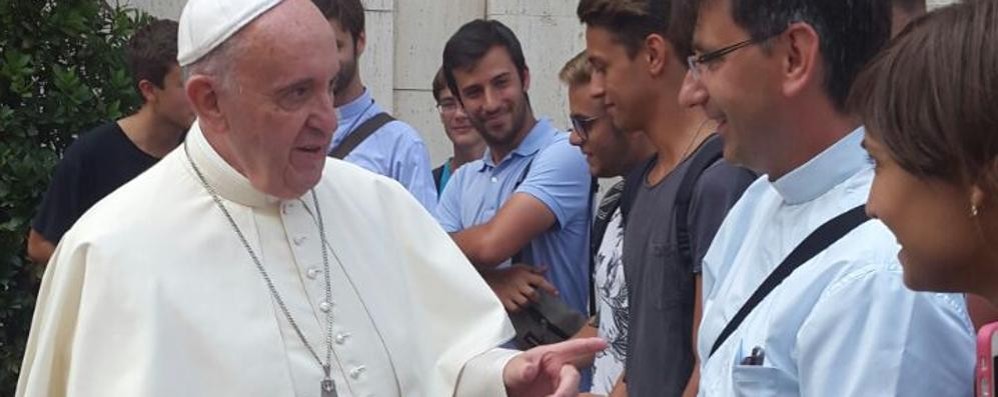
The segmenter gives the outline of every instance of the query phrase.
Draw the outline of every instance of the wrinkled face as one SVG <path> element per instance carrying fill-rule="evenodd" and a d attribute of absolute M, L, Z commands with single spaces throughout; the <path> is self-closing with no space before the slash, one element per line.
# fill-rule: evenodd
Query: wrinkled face
<path fill-rule="evenodd" d="M 500 146 L 509 145 L 517 141 L 521 134 L 526 134 L 525 128 L 528 116 L 528 105 L 526 93 L 529 85 L 529 71 L 524 71 L 523 81 L 507 50 L 501 46 L 494 46 L 479 60 L 478 64 L 469 69 L 454 69 L 453 73 L 465 111 L 486 142 L 492 146 Z"/>
<path fill-rule="evenodd" d="M 175 65 L 169 69 L 164 78 L 162 89 L 153 85 L 153 89 L 155 100 L 153 108 L 160 119 L 170 124 L 180 130 L 188 130 L 196 117 L 187 99 L 182 78 L 182 74 L 179 65 Z"/>
<path fill-rule="evenodd" d="M 357 73 L 358 51 L 357 44 L 352 34 L 344 29 L 340 23 L 335 19 L 330 19 L 329 23 L 336 35 L 336 44 L 338 57 L 340 64 L 340 69 L 334 89 L 335 95 L 341 95 L 353 80 L 357 78 Z"/>
<path fill-rule="evenodd" d="M 313 187 L 320 180 L 332 134 L 336 127 L 332 88 L 339 69 L 333 31 L 317 9 L 308 2 L 284 2 L 249 26 L 250 30 L 245 31 L 247 46 L 233 62 L 233 85 L 218 94 L 218 105 L 228 127 L 224 135 L 228 142 L 234 167 L 247 177 L 256 190 L 285 199 L 299 197 Z M 282 7 L 291 8 L 296 12 L 277 13 Z M 290 14 L 289 18 L 277 18 L 286 14 Z"/>
<path fill-rule="evenodd" d="M 593 96 L 590 84 L 569 86 L 569 95 L 570 117 L 582 120 L 593 120 L 582 125 L 574 127 L 570 136 L 570 142 L 579 148 L 585 154 L 591 174 L 598 177 L 610 177 L 622 175 L 628 171 L 629 155 L 628 135 L 615 128 L 609 120 L 602 98 Z M 580 126 L 586 131 L 578 131 Z"/>
<path fill-rule="evenodd" d="M 718 132 L 724 139 L 724 155 L 727 160 L 754 170 L 766 172 L 765 165 L 779 146 L 773 144 L 773 135 L 780 112 L 783 108 L 778 100 L 781 95 L 780 58 L 764 52 L 760 45 L 750 45 L 699 66 L 699 77 L 693 77 L 693 71 L 688 72 L 679 94 L 679 102 L 685 106 L 699 106 L 703 108 L 707 116 L 718 124 Z M 697 56 L 749 39 L 750 34 L 736 25 L 731 16 L 729 1 L 713 1 L 707 3 L 701 8 L 694 35 L 693 49 Z"/>
<path fill-rule="evenodd" d="M 875 165 L 875 175 L 867 205 L 869 215 L 879 219 L 893 232 L 902 248 L 898 255 L 904 271 L 904 279 L 907 286 L 914 290 L 951 291 L 968 291 L 975 278 L 982 275 L 980 266 L 989 266 L 982 253 L 980 233 L 971 215 L 971 204 L 969 190 L 938 178 L 920 178 L 908 172 L 892 159 L 885 146 L 868 135 L 863 143 Z"/>
<path fill-rule="evenodd" d="M 439 100 L 437 106 L 439 111 L 441 122 L 444 126 L 447 137 L 452 141 L 453 145 L 457 147 L 470 147 L 482 144 L 482 137 L 474 128 L 471 123 L 469 118 L 460 104 L 448 88 L 445 87 L 439 94 Z"/>
<path fill-rule="evenodd" d="M 624 45 L 615 40 L 612 32 L 603 27 L 591 26 L 586 28 L 586 51 L 593 69 L 592 78 L 592 91 L 594 96 L 603 97 L 606 104 L 606 110 L 614 125 L 621 130 L 630 131 L 645 128 L 648 119 L 652 117 L 648 98 L 656 86 L 651 80 L 646 59 L 641 51 L 631 58 Z"/>

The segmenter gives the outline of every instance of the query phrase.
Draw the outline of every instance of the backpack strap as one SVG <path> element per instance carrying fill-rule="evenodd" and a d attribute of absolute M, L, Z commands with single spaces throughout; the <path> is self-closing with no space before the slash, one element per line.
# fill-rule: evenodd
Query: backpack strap
<path fill-rule="evenodd" d="M 681 263 L 692 265 L 694 261 L 689 228 L 689 210 L 696 183 L 707 168 L 713 165 L 723 157 L 723 141 L 718 138 L 708 138 L 693 157 L 679 186 L 674 204 L 676 231 L 677 249 Z"/>
<path fill-rule="evenodd" d="M 390 122 L 396 120 L 391 116 L 385 112 L 381 112 L 372 117 L 357 127 L 357 129 L 341 142 L 330 154 L 330 156 L 341 160 L 351 153 L 354 149 L 381 127 Z"/>
<path fill-rule="evenodd" d="M 634 167 L 624 178 L 625 183 L 620 201 L 620 207 L 622 215 L 622 220 L 626 223 L 628 217 L 634 200 L 645 180 L 645 176 L 656 163 L 657 156 L 651 156 L 643 165 Z"/>
<path fill-rule="evenodd" d="M 614 214 L 621 205 L 622 195 L 626 182 L 621 180 L 609 188 L 600 201 L 593 218 L 591 233 L 589 262 L 590 268 L 589 274 L 590 300 L 589 310 L 591 316 L 596 315 L 596 288 L 595 283 L 596 257 L 608 227 L 609 223 L 612 219 Z M 598 182 L 594 179 L 592 182 L 596 187 Z"/>
<path fill-rule="evenodd" d="M 759 303 L 791 274 L 803 264 L 824 250 L 860 225 L 871 219 L 865 214 L 865 204 L 856 207 L 833 218 L 820 226 L 811 233 L 799 244 L 789 254 L 772 272 L 753 293 L 726 325 L 714 343 L 708 357 L 712 356 L 723 344 Z"/>

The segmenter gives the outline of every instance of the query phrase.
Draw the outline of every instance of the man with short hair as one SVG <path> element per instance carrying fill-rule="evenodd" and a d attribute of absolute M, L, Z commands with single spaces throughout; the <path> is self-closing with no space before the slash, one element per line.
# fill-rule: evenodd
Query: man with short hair
<path fill-rule="evenodd" d="M 418 132 L 405 122 L 391 118 L 375 101 L 361 80 L 359 61 L 366 48 L 365 17 L 362 0 L 313 0 L 337 33 L 337 46 L 341 69 L 334 87 L 339 123 L 329 150 L 332 156 L 358 165 L 373 172 L 390 177 L 401 183 L 431 213 L 437 202 L 437 196 L 432 177 L 428 151 Z"/>
<path fill-rule="evenodd" d="M 535 119 L 527 94 L 531 78 L 518 40 L 510 29 L 498 21 L 475 20 L 462 26 L 447 42 L 443 56 L 444 73 L 449 86 L 488 146 L 483 158 L 462 167 L 451 179 L 437 207 L 436 217 L 468 258 L 482 273 L 508 311 L 517 312 L 535 298 L 537 287 L 557 295 L 571 308 L 580 313 L 586 313 L 588 305 L 588 246 L 591 181 L 583 156 L 569 144 L 567 135 L 553 126 L 548 119 Z M 514 257 L 518 259 L 511 267 L 499 267 Z"/>
<path fill-rule="evenodd" d="M 878 221 L 869 221 L 862 212 L 874 173 L 861 144 L 864 132 L 856 116 L 845 109 L 845 100 L 857 73 L 890 38 L 890 4 L 881 0 L 772 2 L 767 0 L 683 0 L 685 13 L 674 18 L 691 39 L 690 71 L 679 99 L 685 104 L 700 107 L 719 124 L 726 159 L 766 175 L 755 182 L 728 215 L 704 260 L 704 312 L 698 345 L 701 362 L 701 391 L 704 396 L 756 395 L 807 396 L 919 396 L 972 395 L 974 338 L 962 296 L 912 292 L 904 287 L 895 237 Z"/>
<path fill-rule="evenodd" d="M 610 116 L 618 129 L 644 131 L 657 153 L 627 177 L 634 181 L 634 198 L 626 217 L 623 257 L 629 300 L 627 357 L 624 381 L 618 388 L 633 396 L 691 396 L 696 394 L 697 376 L 694 350 L 700 310 L 701 260 L 725 214 L 755 177 L 748 171 L 732 166 L 721 159 L 719 138 L 713 134 L 702 111 L 679 105 L 676 98 L 686 73 L 685 63 L 675 56 L 676 50 L 669 39 L 669 0 L 582 0 L 578 7 L 578 16 L 586 26 L 587 53 L 594 69 L 592 90 L 594 95 L 605 98 Z"/>
<path fill-rule="evenodd" d="M 609 347 L 586 360 L 592 363 L 593 381 L 590 392 L 597 395 L 608 395 L 623 371 L 627 343 L 628 299 L 622 257 L 622 252 L 625 220 L 622 213 L 626 180 L 621 180 L 608 189 L 601 200 L 594 216 L 590 246 L 592 266 L 591 313 L 593 317 L 579 334 L 588 336 L 595 335 L 607 341 Z M 622 177 L 646 162 L 654 155 L 654 148 L 641 131 L 622 131 L 614 127 L 606 112 L 604 98 L 591 95 L 592 69 L 586 52 L 582 51 L 566 63 L 559 74 L 561 81 L 568 86 L 570 117 L 573 127 L 570 134 L 570 143 L 580 149 L 586 157 L 590 172 L 595 177 L 603 178 Z"/>
<path fill-rule="evenodd" d="M 433 170 L 433 178 L 437 188 L 438 195 L 442 195 L 443 190 L 455 171 L 465 164 L 481 158 L 485 151 L 486 145 L 480 134 L 475 129 L 460 103 L 447 86 L 442 67 L 440 68 L 433 79 L 432 90 L 438 112 L 447 137 L 452 143 L 453 155 L 440 166 Z"/>
<path fill-rule="evenodd" d="M 336 124 L 332 86 L 339 71 L 334 30 L 309 0 L 190 0 L 181 14 L 178 61 L 185 69 L 185 93 L 198 117 L 182 147 L 93 207 L 63 239 L 45 273 L 16 393 L 16 397 L 103 396 L 500 396 L 575 395 L 580 375 L 566 360 L 604 348 L 597 338 L 545 346 L 521 353 L 495 348 L 513 334 L 504 310 L 445 232 L 409 193 L 392 180 L 325 155 Z"/>
<path fill-rule="evenodd" d="M 63 234 L 95 203 L 156 163 L 180 143 L 186 130 L 195 119 L 184 95 L 180 69 L 176 62 L 177 44 L 177 22 L 169 20 L 153 20 L 147 25 L 139 28 L 125 46 L 127 64 L 143 103 L 137 112 L 120 120 L 102 125 L 82 135 L 67 149 L 54 174 L 29 233 L 27 250 L 29 258 L 36 264 L 46 264 Z"/>

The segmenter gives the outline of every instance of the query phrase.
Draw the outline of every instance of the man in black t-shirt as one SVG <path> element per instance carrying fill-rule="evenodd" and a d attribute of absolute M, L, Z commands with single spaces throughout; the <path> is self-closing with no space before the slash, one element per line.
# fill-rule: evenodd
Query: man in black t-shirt
<path fill-rule="evenodd" d="M 138 91 L 143 98 L 143 104 L 137 113 L 114 122 L 109 122 L 81 135 L 66 151 L 55 172 L 40 208 L 33 221 L 28 238 L 28 255 L 33 262 L 40 264 L 47 263 L 56 245 L 63 235 L 92 205 L 154 164 L 177 146 L 195 118 L 185 96 L 180 67 L 177 63 L 177 22 L 168 20 L 155 20 L 137 31 L 126 46 L 126 57 Z"/>
<path fill-rule="evenodd" d="M 620 130 L 642 130 L 656 150 L 655 156 L 626 176 L 632 197 L 622 212 L 626 220 L 622 251 L 623 270 L 628 292 L 627 348 L 624 373 L 609 396 L 674 397 L 697 396 L 699 376 L 695 347 L 702 302 L 701 262 L 718 228 L 728 211 L 755 177 L 750 171 L 735 167 L 721 159 L 721 142 L 701 109 L 684 107 L 678 103 L 677 96 L 687 73 L 686 62 L 675 56 L 677 49 L 670 39 L 669 18 L 672 0 L 581 0 L 577 12 L 580 19 L 586 26 L 587 53 L 594 70 L 592 95 L 605 98 L 612 123 Z"/>

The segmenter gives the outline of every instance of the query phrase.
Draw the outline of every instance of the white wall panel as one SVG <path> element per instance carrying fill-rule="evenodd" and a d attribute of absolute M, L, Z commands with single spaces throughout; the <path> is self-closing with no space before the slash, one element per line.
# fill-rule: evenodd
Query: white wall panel
<path fill-rule="evenodd" d="M 399 0 L 396 16 L 395 73 L 395 91 L 396 116 L 410 123 L 421 133 L 429 149 L 432 163 L 438 164 L 451 155 L 451 145 L 444 133 L 435 109 L 431 89 L 432 80 L 441 63 L 442 51 L 447 39 L 462 25 L 472 19 L 485 17 L 485 0 L 437 0 L 433 1 Z"/>
<path fill-rule="evenodd" d="M 390 113 L 394 112 L 394 101 L 393 90 L 395 82 L 394 64 L 395 60 L 395 33 L 394 12 L 392 6 L 395 0 L 365 0 L 365 27 L 367 42 L 364 54 L 361 56 L 360 69 L 362 80 L 380 106 Z M 371 9 L 372 4 L 377 8 Z"/>

